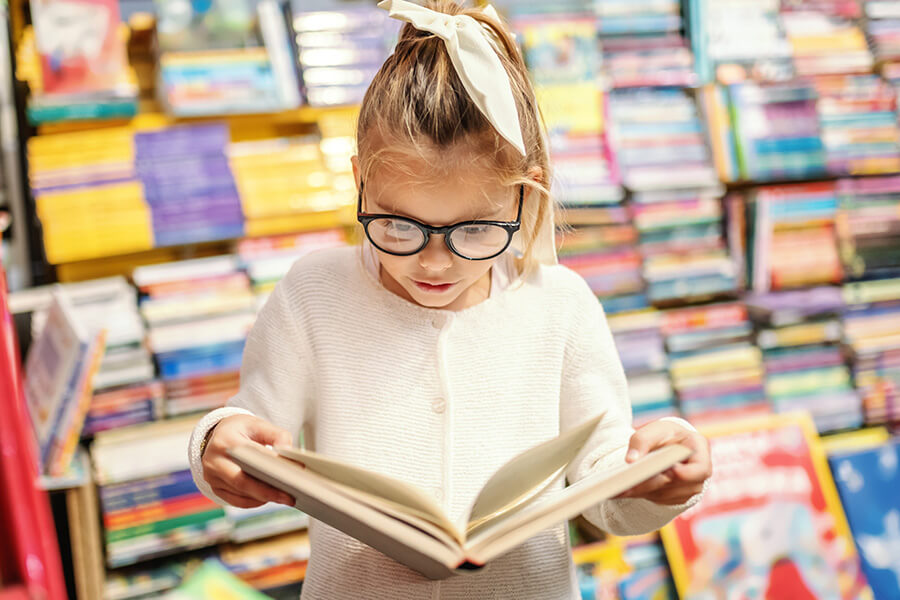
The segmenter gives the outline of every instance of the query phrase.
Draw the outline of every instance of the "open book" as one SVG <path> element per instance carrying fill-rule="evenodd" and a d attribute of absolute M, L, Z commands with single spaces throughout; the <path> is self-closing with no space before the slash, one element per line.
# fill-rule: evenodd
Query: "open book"
<path fill-rule="evenodd" d="M 555 438 L 540 444 L 511 459 L 488 480 L 475 500 L 464 522 L 454 523 L 429 495 L 412 485 L 308 451 L 286 447 L 267 448 L 247 445 L 229 450 L 230 456 L 249 474 L 291 495 L 296 501 L 295 507 L 338 529 L 432 579 L 442 579 L 461 571 L 477 569 L 542 531 L 570 519 L 599 502 L 616 496 L 687 458 L 692 451 L 681 445 L 670 446 L 646 455 L 634 463 L 588 477 L 564 489 L 542 497 L 542 493 L 563 473 L 585 444 L 603 416 L 599 416 Z"/>

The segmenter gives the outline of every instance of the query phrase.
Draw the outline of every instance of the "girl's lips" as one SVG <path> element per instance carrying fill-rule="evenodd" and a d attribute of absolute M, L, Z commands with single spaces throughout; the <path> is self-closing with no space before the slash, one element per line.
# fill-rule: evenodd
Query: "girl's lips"
<path fill-rule="evenodd" d="M 430 293 L 441 293 L 445 292 L 455 285 L 455 283 L 431 283 L 417 280 L 413 280 L 418 289 Z"/>

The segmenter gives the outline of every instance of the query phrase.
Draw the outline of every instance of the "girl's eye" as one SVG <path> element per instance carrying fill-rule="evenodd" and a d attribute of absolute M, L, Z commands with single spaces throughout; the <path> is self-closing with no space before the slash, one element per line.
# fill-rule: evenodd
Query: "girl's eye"
<path fill-rule="evenodd" d="M 483 235 L 488 232 L 491 226 L 485 225 L 468 225 L 462 228 L 463 233 L 468 236 L 474 236 Z"/>
<path fill-rule="evenodd" d="M 400 221 L 391 221 L 388 225 L 388 230 L 397 233 L 406 233 L 414 229 L 414 226 L 408 223 Z"/>

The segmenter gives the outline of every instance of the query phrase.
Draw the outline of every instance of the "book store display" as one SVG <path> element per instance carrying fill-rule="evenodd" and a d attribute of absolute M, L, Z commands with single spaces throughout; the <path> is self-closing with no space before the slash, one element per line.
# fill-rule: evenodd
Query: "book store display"
<path fill-rule="evenodd" d="M 684 416 L 710 437 L 716 471 L 705 501 L 656 534 L 632 539 L 603 536 L 578 519 L 571 526 L 579 586 L 586 599 L 842 598 L 891 599 L 900 596 L 900 506 L 896 502 L 900 384 L 900 2 L 883 0 L 519 0 L 493 3 L 510 23 L 532 76 L 552 155 L 560 262 L 582 275 L 602 304 L 628 379 L 635 426 L 666 416 Z M 186 442 L 197 419 L 236 393 L 245 338 L 274 286 L 299 258 L 315 250 L 355 243 L 354 117 L 369 83 L 395 44 L 400 24 L 367 0 L 245 0 L 184 5 L 173 0 L 30 0 L 30 24 L 11 18 L 16 77 L 22 87 L 24 187 L 30 195 L 33 261 L 52 274 L 9 296 L 23 348 L 26 396 L 46 486 L 95 485 L 99 569 L 105 598 L 297 597 L 309 559 L 308 515 L 277 504 L 248 510 L 220 507 L 200 494 L 190 478 Z M 426 558 L 445 571 L 479 551 L 460 540 L 457 555 Z M 275 481 L 288 474 L 254 456 L 243 458 Z"/>

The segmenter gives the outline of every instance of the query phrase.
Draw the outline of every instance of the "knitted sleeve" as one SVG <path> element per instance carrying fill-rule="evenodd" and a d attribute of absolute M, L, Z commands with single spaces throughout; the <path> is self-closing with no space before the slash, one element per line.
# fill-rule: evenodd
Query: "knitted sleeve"
<path fill-rule="evenodd" d="M 245 345 L 238 393 L 228 401 L 227 406 L 213 411 L 202 418 L 193 431 L 189 447 L 190 464 L 195 483 L 204 494 L 220 504 L 225 502 L 214 495 L 204 478 L 201 453 L 206 436 L 222 419 L 238 414 L 254 415 L 290 432 L 295 443 L 304 424 L 311 421 L 313 374 L 309 358 L 308 341 L 297 324 L 291 296 L 292 284 L 297 278 L 292 271 L 277 285 L 259 314 Z"/>
<path fill-rule="evenodd" d="M 568 480 L 574 483 L 595 472 L 607 470 L 623 463 L 630 438 L 634 431 L 631 424 L 632 414 L 624 371 L 614 344 L 613 337 L 600 304 L 585 284 L 583 292 L 578 294 L 575 302 L 578 307 L 569 335 L 560 396 L 560 428 L 564 431 L 604 411 L 605 416 L 585 447 L 566 472 Z M 636 535 L 656 530 L 699 501 L 702 493 L 682 505 L 672 506 L 660 505 L 644 499 L 623 498 L 606 501 L 586 511 L 583 516 L 597 527 L 615 535 Z M 676 420 L 685 427 L 694 429 L 682 419 Z"/>

